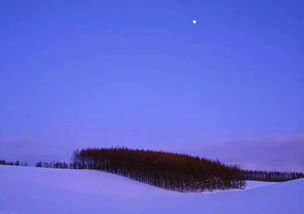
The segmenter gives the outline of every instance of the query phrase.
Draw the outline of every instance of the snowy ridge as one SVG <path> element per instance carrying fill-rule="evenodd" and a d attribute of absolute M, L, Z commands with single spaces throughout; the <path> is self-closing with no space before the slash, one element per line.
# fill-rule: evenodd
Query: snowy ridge
<path fill-rule="evenodd" d="M 199 213 L 218 214 L 225 213 L 244 214 L 273 213 L 278 214 L 285 213 L 300 214 L 304 213 L 304 206 L 302 202 L 304 195 L 304 179 L 275 184 L 260 182 L 249 182 L 249 190 L 223 192 L 214 194 L 194 193 L 179 193 L 165 190 L 145 184 L 123 177 L 103 172 L 91 170 L 51 169 L 27 167 L 0 166 L 0 214 L 28 214 L 71 213 L 75 214 L 86 213 L 92 214 L 97 213 L 130 213 L 134 214 L 145 213 L 177 213 Z"/>

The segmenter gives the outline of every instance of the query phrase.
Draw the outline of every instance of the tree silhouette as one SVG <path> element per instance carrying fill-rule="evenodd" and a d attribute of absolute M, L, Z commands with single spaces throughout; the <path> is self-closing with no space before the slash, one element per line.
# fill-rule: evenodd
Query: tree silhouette
<path fill-rule="evenodd" d="M 223 164 L 218 161 L 212 161 L 198 157 L 194 157 L 187 155 L 145 150 L 138 150 L 123 148 L 113 148 L 109 149 L 84 149 L 75 151 L 72 158 L 74 168 L 81 169 L 94 169 L 101 170 L 121 175 L 156 186 L 167 189 L 183 192 L 190 192 L 220 189 L 241 188 L 245 188 L 245 180 L 243 177 L 242 171 L 236 166 L 228 166 Z"/>

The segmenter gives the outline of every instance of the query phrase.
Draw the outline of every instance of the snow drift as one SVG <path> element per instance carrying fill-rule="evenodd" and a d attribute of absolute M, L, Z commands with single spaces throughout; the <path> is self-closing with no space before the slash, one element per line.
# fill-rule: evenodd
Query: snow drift
<path fill-rule="evenodd" d="M 53 169 L 26 167 L 0 166 L 0 214 L 51 214 L 71 213 L 75 214 L 86 213 L 94 214 L 95 213 L 130 213 L 134 214 L 165 213 L 196 213 L 219 214 L 223 213 L 246 214 L 272 213 L 279 214 L 284 213 L 300 214 L 304 213 L 304 205 L 302 201 L 304 197 L 304 179 L 268 185 L 261 182 L 248 182 L 251 189 L 240 191 L 219 192 L 214 194 L 194 193 L 179 193 L 165 190 L 145 184 L 120 176 L 99 171 L 89 170 Z M 252 184 L 259 187 L 255 188 Z"/>

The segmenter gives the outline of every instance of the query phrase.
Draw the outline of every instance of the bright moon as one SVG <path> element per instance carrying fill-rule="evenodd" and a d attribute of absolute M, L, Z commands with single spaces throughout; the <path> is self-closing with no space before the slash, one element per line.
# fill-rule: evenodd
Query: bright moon
<path fill-rule="evenodd" d="M 194 24 L 198 23 L 197 22 L 197 20 L 193 19 L 192 22 Z"/>

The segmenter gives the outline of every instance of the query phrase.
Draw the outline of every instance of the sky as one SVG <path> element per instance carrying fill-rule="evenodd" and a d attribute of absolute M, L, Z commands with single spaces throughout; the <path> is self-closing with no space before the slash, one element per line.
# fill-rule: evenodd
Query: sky
<path fill-rule="evenodd" d="M 156 149 L 195 154 L 249 167 L 304 170 L 304 158 L 297 154 L 304 149 L 304 2 L 300 0 L 285 1 L 264 0 L 250 1 L 236 0 L 228 1 L 220 0 L 210 1 L 194 0 L 142 1 L 138 0 L 84 1 L 35 0 L 23 1 L 1 0 L 0 6 L 0 158 L 21 159 L 26 161 L 68 159 L 75 148 L 125 146 L 133 148 Z M 197 24 L 192 23 L 193 18 L 197 20 Z"/>

